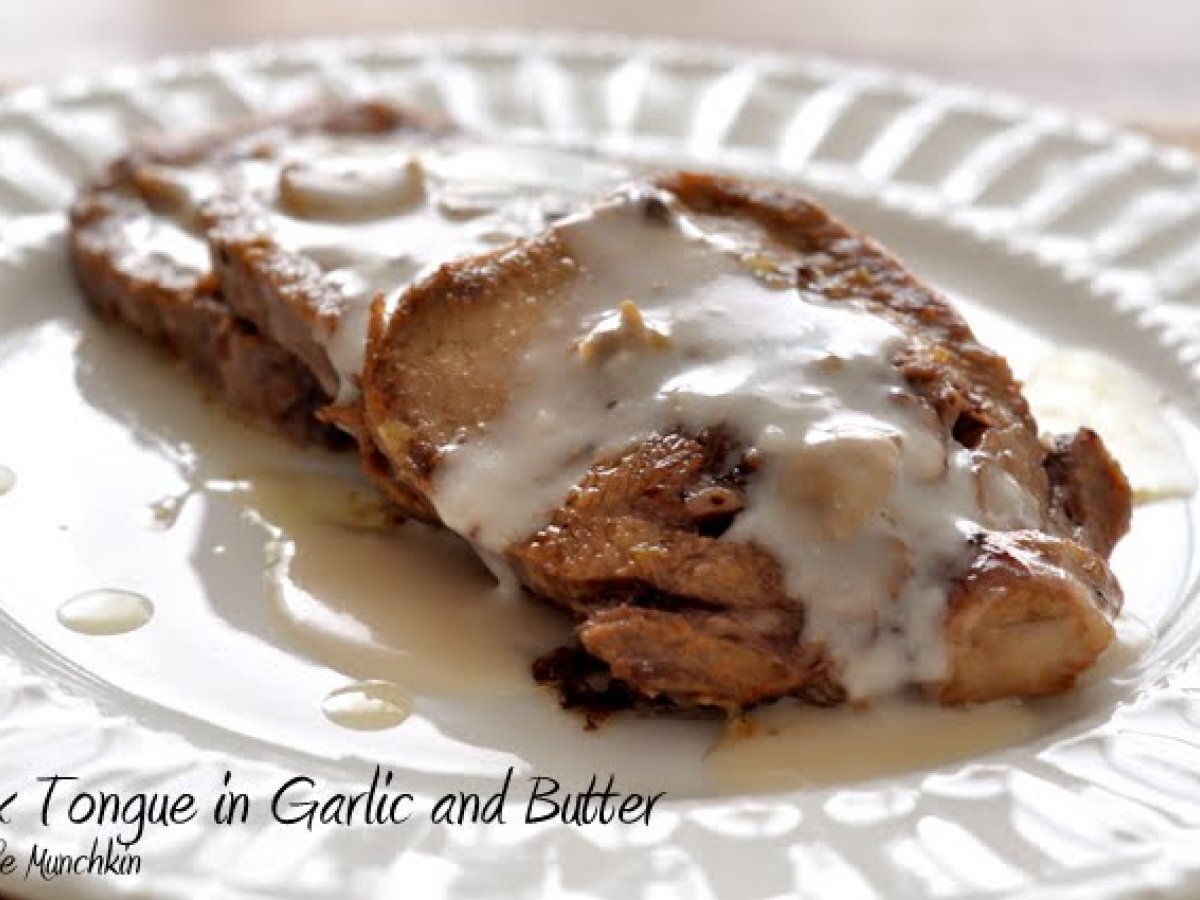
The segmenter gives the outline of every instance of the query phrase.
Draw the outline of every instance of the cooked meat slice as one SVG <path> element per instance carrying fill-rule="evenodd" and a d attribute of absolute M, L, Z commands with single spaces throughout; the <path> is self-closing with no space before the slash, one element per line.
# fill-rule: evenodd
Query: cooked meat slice
<path fill-rule="evenodd" d="M 386 219 L 411 198 L 405 196 L 405 167 L 410 153 L 438 144 L 453 132 L 446 122 L 385 104 L 374 103 L 338 111 L 342 114 L 321 120 L 319 128 L 306 130 L 309 141 L 270 140 L 256 150 L 251 163 L 262 162 L 261 171 L 205 198 L 197 212 L 212 245 L 215 265 L 227 301 L 237 314 L 252 322 L 302 359 L 331 397 L 338 394 L 339 377 L 327 346 L 346 311 L 347 297 L 343 282 L 327 277 L 328 271 L 356 262 L 357 227 L 364 220 Z M 304 173 L 313 172 L 319 179 L 321 167 L 347 166 L 356 159 L 368 168 L 385 162 L 384 176 L 348 187 L 342 182 L 363 176 L 352 168 L 340 177 L 325 175 L 334 185 L 316 183 L 306 195 Z M 293 219 L 316 226 L 306 242 L 286 242 L 280 234 L 297 231 Z M 348 199 L 336 196 L 338 189 L 353 191 Z M 405 248 L 396 240 L 395 254 L 401 255 Z"/>
<path fill-rule="evenodd" d="M 737 697 L 739 706 L 814 689 L 828 662 L 826 657 L 810 644 L 799 654 L 795 648 L 802 646 L 796 636 L 791 646 L 781 646 L 776 636 L 754 627 L 738 615 L 693 611 L 683 612 L 623 605 L 599 610 L 582 621 L 579 635 L 586 650 L 607 663 L 614 676 L 650 698 L 667 697 L 682 705 L 727 706 L 730 697 Z"/>
<path fill-rule="evenodd" d="M 72 206 L 70 244 L 72 267 L 86 299 L 107 319 L 120 323 L 166 348 L 222 399 L 233 414 L 270 425 L 293 440 L 336 446 L 346 445 L 345 435 L 315 419 L 315 413 L 329 401 L 301 361 L 243 321 L 237 319 L 220 299 L 212 278 L 202 265 L 204 245 L 181 230 L 172 237 L 179 242 L 195 241 L 196 266 L 147 246 L 153 239 L 155 226 L 153 212 L 131 188 L 114 180 L 84 192 Z"/>
<path fill-rule="evenodd" d="M 222 392 L 232 409 L 274 424 L 291 435 L 341 445 L 358 434 L 354 402 L 370 304 L 382 293 L 394 298 L 414 275 L 435 263 L 536 232 L 594 190 L 627 177 L 624 166 L 577 153 L 462 137 L 438 120 L 383 103 L 332 103 L 203 134 L 156 138 L 132 150 L 80 194 L 73 218 L 71 250 L 83 289 L 99 308 L 168 346 Z M 436 522 L 437 516 L 424 500 L 392 478 L 386 460 L 368 444 L 362 447 L 365 468 L 402 512 Z"/>
<path fill-rule="evenodd" d="M 330 405 L 320 412 L 319 418 L 335 425 L 357 444 L 363 471 L 393 506 L 398 515 L 417 519 L 432 525 L 440 525 L 440 520 L 425 496 L 394 476 L 390 462 L 367 436 L 360 403 Z"/>
<path fill-rule="evenodd" d="M 578 153 L 469 138 L 409 127 L 389 134 L 386 140 L 304 148 L 292 147 L 274 178 L 256 190 L 227 193 L 205 204 L 203 215 L 226 299 L 238 314 L 249 319 L 305 361 L 327 391 L 344 403 L 355 400 L 371 305 L 381 295 L 390 306 L 412 281 L 447 261 L 491 249 L 540 231 L 552 220 L 629 176 L 625 167 Z"/>
<path fill-rule="evenodd" d="M 1115 637 L 1110 621 L 1120 610 L 1123 596 L 1115 579 L 1100 557 L 1070 540 L 1039 533 L 1019 531 L 986 535 L 967 573 L 958 582 L 952 593 L 946 627 L 950 658 L 948 678 L 932 687 L 932 691 L 942 702 L 975 702 L 1015 696 L 1038 696 L 1070 689 L 1078 673 L 1087 668 Z"/>
<path fill-rule="evenodd" d="M 293 438 L 336 446 L 346 446 L 346 436 L 314 416 L 333 396 L 317 382 L 312 367 L 283 346 L 277 336 L 234 314 L 212 269 L 209 246 L 199 220 L 199 207 L 214 190 L 247 188 L 245 175 L 293 140 L 316 135 L 376 134 L 419 126 L 411 113 L 383 103 L 320 103 L 288 115 L 253 120 L 198 135 L 156 137 L 137 146 L 81 191 L 72 208 L 69 247 L 73 267 L 85 297 L 102 313 L 166 347 L 221 396 L 232 412 L 272 426 Z"/>
<path fill-rule="evenodd" d="M 739 708 L 786 694 L 826 703 L 865 698 L 904 683 L 919 683 L 945 703 L 1061 691 L 1108 644 L 1121 597 L 1104 559 L 1129 524 L 1128 485 L 1094 433 L 1082 432 L 1047 451 L 1004 360 L 979 344 L 958 314 L 885 252 L 788 189 L 685 173 L 629 190 L 532 238 L 524 238 L 578 203 L 578 194 L 621 177 L 624 170 L 572 157 L 566 203 L 548 199 L 546 171 L 528 180 L 516 165 L 488 180 L 477 175 L 479 146 L 450 136 L 440 125 L 382 104 L 336 104 L 199 138 L 162 140 L 134 151 L 82 193 L 72 212 L 71 256 L 84 291 L 98 309 L 168 347 L 224 393 L 231 407 L 301 437 L 329 442 L 347 432 L 360 442 L 365 468 L 403 512 L 453 527 L 508 564 L 526 586 L 574 612 L 581 645 L 626 689 L 657 703 Z"/>
<path fill-rule="evenodd" d="M 1058 435 L 1044 463 L 1051 482 L 1051 506 L 1055 512 L 1065 517 L 1066 521 L 1061 527 L 1074 536 L 1077 542 L 1107 558 L 1119 540 L 1128 531 L 1131 515 L 1131 488 L 1124 474 L 1095 432 L 1085 428 L 1072 435 Z"/>
<path fill-rule="evenodd" d="M 693 174 L 663 177 L 514 247 L 448 265 L 412 288 L 389 322 L 378 309 L 363 377 L 363 424 L 393 479 L 479 546 L 506 559 L 526 587 L 572 610 L 583 645 L 637 693 L 674 702 L 737 708 L 786 694 L 822 700 L 866 697 L 896 686 L 896 672 L 947 702 L 1060 691 L 1107 646 L 1121 594 L 1105 563 L 1105 540 L 1126 528 L 1129 492 L 1095 448 L 1048 457 L 1005 360 L 982 346 L 950 306 L 872 242 L 856 235 L 791 190 Z M 728 335 L 745 326 L 723 314 L 725 306 L 757 313 L 740 349 Z M 803 426 L 799 436 L 773 426 L 771 417 Z M 820 417 L 841 402 L 849 405 L 830 420 Z"/>
<path fill-rule="evenodd" d="M 441 267 L 428 278 L 410 288 L 388 324 L 381 305 L 374 310 L 363 377 L 363 414 L 371 440 L 391 465 L 395 479 L 421 496 L 432 496 L 434 467 L 460 432 L 467 433 L 502 415 L 517 375 L 520 353 L 535 332 L 545 312 L 543 305 L 526 303 L 526 297 L 550 296 L 570 278 L 570 268 L 563 265 L 565 249 L 551 235 L 509 250 Z"/>

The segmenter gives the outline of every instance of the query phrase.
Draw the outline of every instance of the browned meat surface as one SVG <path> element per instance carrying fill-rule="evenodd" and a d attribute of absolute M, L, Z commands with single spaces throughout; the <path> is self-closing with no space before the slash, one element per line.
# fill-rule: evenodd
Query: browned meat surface
<path fill-rule="evenodd" d="M 995 698 L 997 684 L 1006 685 L 1006 695 L 1037 696 L 1069 690 L 1077 673 L 1088 667 L 1113 638 L 1110 620 L 1118 614 L 1123 594 L 1103 559 L 1073 541 L 1035 532 L 991 533 L 982 539 L 978 554 L 952 594 L 946 630 L 951 654 L 951 676 L 932 691 L 942 702 L 961 702 Z"/>
<path fill-rule="evenodd" d="M 504 415 L 516 391 L 521 358 L 550 316 L 568 300 L 579 269 L 556 229 L 496 252 L 453 262 L 409 289 L 390 320 L 376 303 L 360 405 L 328 406 L 340 383 L 326 344 L 342 313 L 341 297 L 324 277 L 320 261 L 281 247 L 249 197 L 222 192 L 198 205 L 164 169 L 211 172 L 234 160 L 254 159 L 274 142 L 309 133 L 439 136 L 444 126 L 383 104 L 331 104 L 198 137 L 162 139 L 135 149 L 82 191 L 71 212 L 70 253 L 84 295 L 102 313 L 168 348 L 239 413 L 302 440 L 336 444 L 350 434 L 359 442 L 365 469 L 402 512 L 436 523 L 435 484 L 447 446 L 470 444 Z M 1014 529 L 1002 521 L 984 521 L 961 567 L 946 574 L 952 588 L 944 629 L 949 655 L 946 677 L 924 687 L 944 703 L 1063 691 L 1110 642 L 1122 596 L 1105 560 L 1129 523 L 1129 486 L 1097 436 L 1085 429 L 1046 448 L 1004 360 L 978 343 L 961 317 L 876 244 L 852 232 L 790 189 L 686 173 L 658 180 L 706 230 L 734 238 L 807 292 L 859 305 L 904 330 L 904 348 L 890 361 L 908 389 L 901 401 L 979 460 L 980 507 L 993 508 L 988 492 L 1019 484 L 1036 504 L 1038 527 Z M 781 563 L 769 549 L 749 541 L 721 539 L 748 504 L 748 492 L 761 474 L 761 454 L 716 421 L 700 431 L 676 426 L 602 456 L 534 531 L 510 542 L 502 555 L 527 588 L 571 610 L 585 657 L 561 653 L 538 670 L 588 702 L 715 706 L 733 710 L 785 695 L 828 704 L 846 699 L 840 671 L 828 648 L 810 638 L 805 597 L 790 595 Z M 590 694 L 571 679 L 595 676 L 597 668 L 615 681 Z M 664 212 L 649 202 L 644 213 L 652 220 Z"/>
<path fill-rule="evenodd" d="M 1099 436 L 1089 429 L 1080 429 L 1076 434 L 1059 436 L 1046 459 L 1045 465 L 1051 481 L 1051 500 L 1053 509 L 1067 520 L 1059 526 L 1078 541 L 1106 558 L 1130 526 L 1130 486 L 1119 466 L 1108 452 Z"/>
<path fill-rule="evenodd" d="M 205 205 L 203 219 L 224 297 L 236 314 L 247 319 L 300 358 L 332 397 L 337 393 L 338 377 L 322 337 L 336 328 L 346 303 L 340 290 L 326 279 L 323 267 L 309 255 L 282 247 L 263 215 L 262 206 L 249 197 L 234 194 L 220 197 Z M 451 132 L 447 123 L 382 104 L 369 104 L 340 110 L 320 124 L 331 133 L 349 136 L 391 136 L 397 140 L 414 139 L 429 142 Z"/>
<path fill-rule="evenodd" d="M 144 198 L 115 178 L 83 193 L 72 206 L 70 244 L 72 266 L 85 297 L 107 320 L 118 322 L 162 346 L 180 360 L 238 416 L 269 425 L 295 440 L 335 446 L 345 445 L 344 435 L 314 417 L 329 401 L 309 371 L 297 358 L 243 320 L 236 318 L 222 300 L 211 274 L 182 267 L 166 257 L 143 254 L 133 243 L 140 225 L 151 213 Z"/>
<path fill-rule="evenodd" d="M 269 425 L 297 440 L 341 447 L 349 443 L 344 433 L 316 418 L 332 397 L 325 360 L 313 354 L 297 354 L 313 337 L 313 322 L 294 323 L 289 317 L 298 309 L 319 308 L 323 296 L 315 287 L 307 295 L 294 285 L 283 296 L 275 282 L 248 284 L 233 273 L 214 273 L 199 211 L 172 172 L 217 173 L 223 166 L 261 154 L 268 144 L 306 133 L 375 134 L 434 126 L 410 113 L 387 104 L 329 102 L 288 114 L 255 120 L 197 135 L 155 137 L 134 148 L 80 193 L 72 207 L 69 249 L 73 268 L 84 295 L 99 312 L 162 345 L 183 362 L 238 415 Z M 251 293 L 261 297 L 255 306 Z"/>
<path fill-rule="evenodd" d="M 957 444 L 975 450 L 981 467 L 1010 477 L 1036 500 L 1041 527 L 1033 532 L 1006 532 L 1000 522 L 979 535 L 968 565 L 955 574 L 951 612 L 944 628 L 951 656 L 948 677 L 926 688 L 947 703 L 1062 691 L 1109 644 L 1121 595 L 1104 558 L 1128 522 L 1129 490 L 1094 435 L 1081 434 L 1051 454 L 1040 444 L 1027 405 L 1004 360 L 978 343 L 966 324 L 942 298 L 911 276 L 894 258 L 789 189 L 685 173 L 659 180 L 707 229 L 731 235 L 791 273 L 799 285 L 831 300 L 852 299 L 905 330 L 906 348 L 894 361 L 917 405 Z M 504 555 L 526 586 L 573 611 L 582 644 L 638 695 L 735 709 L 787 694 L 833 703 L 842 697 L 838 671 L 823 647 L 805 639 L 806 604 L 784 590 L 780 563 L 762 546 L 719 538 L 744 505 L 746 484 L 755 477 L 756 453 L 724 437 L 717 428 L 699 435 L 673 428 L 599 460 L 537 530 L 511 543 Z M 430 505 L 445 447 L 477 440 L 508 407 L 522 355 L 546 320 L 565 302 L 576 274 L 570 249 L 553 230 L 511 249 L 449 265 L 412 289 L 390 322 L 375 322 L 363 379 L 365 424 L 394 481 Z M 981 492 L 997 479 L 980 477 Z"/>

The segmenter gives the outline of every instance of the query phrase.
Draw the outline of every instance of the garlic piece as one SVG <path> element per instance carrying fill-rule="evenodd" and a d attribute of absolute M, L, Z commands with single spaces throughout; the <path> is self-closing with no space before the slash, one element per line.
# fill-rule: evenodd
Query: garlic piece
<path fill-rule="evenodd" d="M 850 430 L 818 431 L 807 436 L 804 445 L 783 459 L 780 486 L 786 499 L 810 512 L 814 516 L 820 536 L 827 541 L 845 541 L 860 532 L 873 514 L 885 505 L 897 478 L 901 455 L 899 436 L 892 432 L 857 429 Z"/>
<path fill-rule="evenodd" d="M 622 351 L 651 350 L 661 350 L 670 347 L 670 339 L 665 327 L 648 324 L 641 310 L 631 298 L 621 301 L 615 314 L 608 315 L 582 339 L 572 346 L 582 362 L 589 365 L 601 364 Z"/>
<path fill-rule="evenodd" d="M 283 167 L 279 179 L 279 204 L 288 213 L 301 219 L 336 221 L 360 221 L 383 218 L 405 212 L 423 201 L 425 192 L 424 170 L 415 155 L 399 159 L 394 157 L 371 161 L 317 160 L 306 163 L 292 163 Z"/>

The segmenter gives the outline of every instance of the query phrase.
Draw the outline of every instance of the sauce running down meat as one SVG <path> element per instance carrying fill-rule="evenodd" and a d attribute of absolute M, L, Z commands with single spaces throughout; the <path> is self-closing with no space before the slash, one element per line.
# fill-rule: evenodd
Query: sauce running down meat
<path fill-rule="evenodd" d="M 438 519 L 511 567 L 524 585 L 576 612 L 582 646 L 643 697 L 736 708 L 789 693 L 819 702 L 867 699 L 919 684 L 947 702 L 1060 691 L 1108 645 L 1121 594 L 1103 559 L 1108 538 L 1127 527 L 1128 490 L 1102 445 L 1081 433 L 1072 463 L 1065 447 L 1048 453 L 1002 359 L 976 343 L 963 321 L 887 256 L 791 194 L 703 176 L 685 175 L 627 189 L 531 240 L 445 268 L 413 289 L 390 322 L 375 321 L 364 379 L 366 424 L 394 479 L 424 498 Z M 1087 469 L 1098 501 L 1089 509 L 1061 502 L 1074 475 Z M 1071 516 L 1113 525 L 1090 547 L 1087 526 Z"/>

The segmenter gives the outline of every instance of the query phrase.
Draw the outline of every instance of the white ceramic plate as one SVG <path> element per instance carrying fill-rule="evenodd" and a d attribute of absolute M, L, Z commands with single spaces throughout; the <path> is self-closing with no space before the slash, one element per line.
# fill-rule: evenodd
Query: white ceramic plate
<path fill-rule="evenodd" d="M 74 294 L 63 259 L 63 209 L 78 182 L 145 128 L 184 127 L 293 104 L 315 94 L 379 94 L 442 110 L 470 128 L 594 145 L 646 162 L 703 165 L 798 182 L 901 253 L 917 271 L 959 299 L 982 334 L 1023 368 L 1062 344 L 1103 351 L 1139 372 L 1172 402 L 1158 415 L 1180 460 L 1196 460 L 1200 358 L 1200 173 L 1193 158 L 1091 120 L 914 77 L 777 55 L 607 38 L 430 36 L 302 44 L 212 55 L 8 94 L 0 103 L 0 461 L 17 479 L 0 504 L 0 797 L 21 793 L 0 836 L 23 859 L 34 843 L 65 853 L 110 830 L 67 823 L 63 808 L 38 824 L 36 777 L 69 773 L 77 790 L 194 792 L 206 816 L 227 772 L 255 806 L 247 824 L 151 827 L 138 845 L 142 875 L 45 881 L 0 875 L 0 891 L 21 895 L 289 897 L 778 897 L 834 898 L 1196 896 L 1200 889 L 1200 620 L 1192 501 L 1177 498 L 1141 507 L 1115 561 L 1132 611 L 1153 635 L 1153 645 L 1114 661 L 1070 697 L 975 719 L 995 731 L 915 753 L 899 770 L 869 765 L 800 775 L 836 783 L 796 790 L 797 774 L 736 765 L 713 748 L 714 722 L 624 720 L 590 734 L 525 683 L 522 660 L 553 625 L 521 613 L 521 628 L 503 628 L 507 609 L 450 613 L 388 591 L 390 561 L 403 540 L 338 531 L 339 496 L 348 463 L 300 453 L 226 423 L 165 360 L 89 317 Z M 395 827 L 296 827 L 272 823 L 267 812 L 272 791 L 294 774 L 315 778 L 320 794 L 363 789 L 377 762 L 420 799 L 455 791 L 491 791 L 511 765 L 520 797 L 535 773 L 581 788 L 590 773 L 615 773 L 619 787 L 669 792 L 647 826 L 521 825 L 432 826 L 424 814 Z M 339 728 L 321 714 L 322 698 L 350 681 L 385 671 L 416 685 L 416 713 L 400 727 L 370 733 Z M 67 597 L 100 587 L 139 591 L 157 607 L 148 625 L 125 635 L 89 638 L 62 627 L 55 612 Z M 263 588 L 270 536 L 281 529 L 297 543 L 293 575 L 317 600 L 273 595 Z"/>

